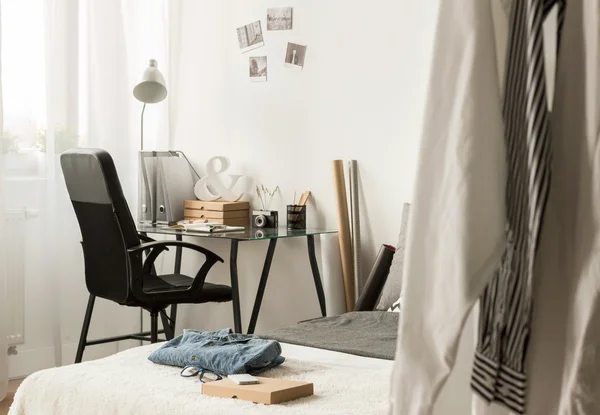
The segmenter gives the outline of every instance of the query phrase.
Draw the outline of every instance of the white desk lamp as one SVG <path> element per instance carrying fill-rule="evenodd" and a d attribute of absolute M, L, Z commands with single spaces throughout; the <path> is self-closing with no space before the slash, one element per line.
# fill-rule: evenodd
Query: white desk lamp
<path fill-rule="evenodd" d="M 148 67 L 145 69 L 133 90 L 133 94 L 135 98 L 144 103 L 141 114 L 141 135 L 140 150 L 144 149 L 143 121 L 145 108 L 147 103 L 158 103 L 164 100 L 167 95 L 167 90 L 164 77 L 160 71 L 159 72 L 157 61 L 151 58 L 148 62 Z"/>
<path fill-rule="evenodd" d="M 192 176 L 187 177 L 189 167 L 197 179 L 201 178 L 195 170 L 183 152 L 170 150 L 166 151 L 144 151 L 144 115 L 146 104 L 159 103 L 167 97 L 167 90 L 164 77 L 158 69 L 157 60 L 150 59 L 146 68 L 133 89 L 133 96 L 144 104 L 141 112 L 140 129 L 141 138 L 140 145 L 140 183 L 138 195 L 138 221 L 151 223 L 168 222 L 181 219 L 183 215 L 183 200 L 195 198 L 193 191 L 195 181 Z M 174 173 L 178 179 L 169 179 L 169 196 L 158 193 L 159 183 L 163 183 L 166 176 L 163 170 L 159 175 L 159 159 L 181 157 L 187 163 L 183 165 L 174 159 L 169 162 L 167 172 L 172 177 Z M 149 162 L 152 158 L 155 162 Z M 165 165 L 161 162 L 161 166 Z"/>
<path fill-rule="evenodd" d="M 164 77 L 158 69 L 158 64 L 156 60 L 150 59 L 148 62 L 148 66 L 142 74 L 133 90 L 133 94 L 135 98 L 144 103 L 141 114 L 141 120 L 140 124 L 141 128 L 140 132 L 141 136 L 140 145 L 140 150 L 144 150 L 144 140 L 143 129 L 144 125 L 143 121 L 145 108 L 147 103 L 157 103 L 163 101 L 167 95 L 167 90 Z M 141 308 L 140 311 L 140 331 L 143 331 L 143 313 Z M 143 205 L 142 212 L 146 213 L 147 206 Z M 156 184 L 156 176 L 154 179 Z"/>

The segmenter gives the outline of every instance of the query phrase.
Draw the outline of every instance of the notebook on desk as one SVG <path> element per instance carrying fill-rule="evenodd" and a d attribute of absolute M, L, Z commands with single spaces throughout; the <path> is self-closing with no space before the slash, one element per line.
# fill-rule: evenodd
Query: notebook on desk
<path fill-rule="evenodd" d="M 224 225 L 217 223 L 212 223 L 209 222 L 205 223 L 179 223 L 172 225 L 168 226 L 169 229 L 177 229 L 184 230 L 190 232 L 213 233 L 244 231 L 246 229 L 242 226 L 232 226 Z"/>

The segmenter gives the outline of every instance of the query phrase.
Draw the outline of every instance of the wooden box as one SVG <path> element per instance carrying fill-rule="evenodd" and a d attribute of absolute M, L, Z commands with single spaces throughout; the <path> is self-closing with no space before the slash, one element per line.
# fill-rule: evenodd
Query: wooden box
<path fill-rule="evenodd" d="M 249 226 L 250 207 L 249 202 L 232 202 L 212 201 L 186 200 L 184 203 L 184 219 L 203 219 L 209 222 L 219 223 L 231 226 Z"/>
<path fill-rule="evenodd" d="M 210 219 L 221 219 L 248 218 L 249 214 L 249 210 L 222 211 L 201 210 L 195 209 L 184 209 L 184 217 L 189 218 L 196 218 L 201 219 L 205 218 Z"/>
<path fill-rule="evenodd" d="M 204 383 L 202 386 L 202 393 L 206 395 L 225 398 L 233 398 L 251 401 L 255 403 L 271 404 L 275 404 L 313 395 L 314 391 L 313 384 L 308 382 L 295 381 L 260 377 L 257 377 L 261 383 L 249 385 L 239 385 L 228 379 L 224 379 L 219 381 Z"/>
<path fill-rule="evenodd" d="M 249 202 L 245 201 L 232 202 L 214 201 L 188 200 L 184 200 L 184 209 L 208 210 L 215 211 L 227 211 L 244 210 L 248 211 L 250 208 Z"/>

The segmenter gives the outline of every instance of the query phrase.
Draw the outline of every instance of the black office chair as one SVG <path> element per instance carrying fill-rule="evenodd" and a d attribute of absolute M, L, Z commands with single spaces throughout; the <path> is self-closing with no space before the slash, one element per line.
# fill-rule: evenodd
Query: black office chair
<path fill-rule="evenodd" d="M 85 268 L 86 285 L 90 294 L 75 361 L 81 362 L 85 346 L 129 339 L 157 342 L 159 333 L 164 333 L 167 340 L 174 338 L 175 320 L 168 317 L 165 309 L 169 306 L 184 303 L 224 302 L 232 300 L 232 287 L 205 282 L 208 272 L 215 263 L 223 261 L 218 255 L 200 246 L 182 241 L 156 241 L 139 234 L 124 196 L 113 160 L 106 151 L 97 149 L 74 149 L 61 154 L 61 164 L 67 187 L 81 231 Z M 150 312 L 151 320 L 151 331 L 89 341 L 87 337 L 94 304 L 96 297 L 112 300 L 122 305 L 140 307 Z M 153 264 L 157 258 L 169 246 L 189 248 L 205 255 L 205 261 L 194 278 L 179 274 L 156 275 Z M 158 317 L 160 313 L 164 330 L 158 330 Z"/>

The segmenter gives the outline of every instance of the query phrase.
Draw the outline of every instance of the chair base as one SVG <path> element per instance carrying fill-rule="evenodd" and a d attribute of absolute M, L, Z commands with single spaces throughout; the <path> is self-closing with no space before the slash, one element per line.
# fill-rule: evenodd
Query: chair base
<path fill-rule="evenodd" d="M 101 344 L 118 341 L 129 340 L 133 340 L 146 341 L 151 342 L 151 331 L 147 331 L 145 332 L 128 334 L 128 335 L 117 336 L 86 341 L 85 346 L 89 346 Z M 156 334 L 163 334 L 166 332 L 163 330 L 159 330 Z M 158 339 L 158 341 L 166 341 L 166 339 Z"/>
<path fill-rule="evenodd" d="M 143 332 L 129 334 L 92 340 L 87 340 L 91 318 L 96 297 L 90 294 L 81 333 L 75 360 L 75 363 L 81 363 L 85 347 L 112 342 L 127 340 L 133 340 L 146 341 L 154 343 L 161 341 L 171 340 L 174 336 L 176 319 L 169 318 L 164 310 L 156 311 L 150 311 L 151 321 L 151 330 Z M 162 330 L 158 330 L 158 316 L 160 312 L 163 328 Z M 159 339 L 158 334 L 164 334 L 166 339 Z"/>

